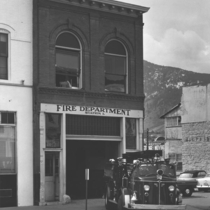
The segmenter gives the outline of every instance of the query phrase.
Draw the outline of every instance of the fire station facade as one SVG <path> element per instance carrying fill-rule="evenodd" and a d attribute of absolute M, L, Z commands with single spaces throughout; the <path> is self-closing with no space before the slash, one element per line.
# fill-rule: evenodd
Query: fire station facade
<path fill-rule="evenodd" d="M 74 199 L 85 197 L 85 169 L 89 168 L 90 176 L 88 192 L 89 197 L 103 197 L 103 167 L 108 160 L 122 155 L 126 151 L 142 150 L 142 143 L 144 108 L 143 69 L 143 13 L 147 12 L 148 8 L 115 1 L 105 0 L 35 0 L 33 12 L 34 50 L 33 49 L 34 63 L 34 140 L 34 198 L 35 204 L 44 205 L 49 202 L 63 202 L 65 196 L 67 195 Z"/>

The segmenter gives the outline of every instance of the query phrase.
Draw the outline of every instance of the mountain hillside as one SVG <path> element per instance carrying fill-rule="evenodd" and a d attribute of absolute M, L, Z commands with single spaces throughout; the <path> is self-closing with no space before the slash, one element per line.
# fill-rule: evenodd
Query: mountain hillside
<path fill-rule="evenodd" d="M 145 126 L 144 124 L 145 129 L 149 128 L 151 130 L 162 133 L 164 129 L 164 122 L 160 117 L 180 102 L 182 93 L 182 86 L 205 85 L 210 83 L 210 74 L 198 73 L 177 68 L 157 65 L 146 61 L 144 61 L 144 89 L 146 97 L 145 100 Z"/>

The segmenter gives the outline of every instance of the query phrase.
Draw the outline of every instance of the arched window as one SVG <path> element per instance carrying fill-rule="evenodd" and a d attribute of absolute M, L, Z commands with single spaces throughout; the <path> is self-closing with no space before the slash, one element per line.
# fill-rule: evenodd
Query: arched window
<path fill-rule="evenodd" d="M 0 79 L 4 80 L 8 80 L 8 34 L 4 33 L 1 33 L 0 31 Z"/>
<path fill-rule="evenodd" d="M 67 32 L 63 32 L 65 33 L 60 34 L 57 39 L 56 42 L 56 62 L 55 67 L 56 65 L 56 86 L 58 87 L 75 88 L 73 89 L 80 88 L 81 88 L 82 82 L 81 83 L 82 78 L 81 69 L 81 60 L 82 52 L 81 45 L 79 41 L 76 36 L 75 36 L 71 33 Z"/>
<path fill-rule="evenodd" d="M 123 44 L 117 40 L 113 40 L 108 42 L 105 48 L 105 91 L 116 92 L 121 92 L 126 93 L 127 91 L 127 53 L 125 48 Z"/>

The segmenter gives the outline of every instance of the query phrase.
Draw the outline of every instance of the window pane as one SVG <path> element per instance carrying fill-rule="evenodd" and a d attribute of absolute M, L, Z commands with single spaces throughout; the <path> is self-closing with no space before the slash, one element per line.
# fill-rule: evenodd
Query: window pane
<path fill-rule="evenodd" d="M 56 86 L 59 87 L 63 87 L 68 88 L 77 87 L 79 86 L 78 77 L 79 75 L 72 74 L 69 72 L 68 71 L 64 72 L 63 72 L 58 69 L 56 69 Z"/>
<path fill-rule="evenodd" d="M 182 162 L 178 162 L 177 165 L 177 171 L 182 171 Z"/>
<path fill-rule="evenodd" d="M 1 57 L 0 55 L 0 79 L 7 79 L 7 57 Z"/>
<path fill-rule="evenodd" d="M 113 56 L 109 55 L 105 55 L 105 69 L 106 73 L 110 73 L 114 74 L 125 75 L 126 73 L 126 59 L 125 57 Z"/>
<path fill-rule="evenodd" d="M 75 51 L 60 50 L 56 50 L 56 66 L 58 66 L 66 68 L 74 69 L 78 71 L 79 69 L 79 52 Z"/>
<path fill-rule="evenodd" d="M 15 120 L 14 122 L 14 113 L 5 112 L 1 112 L 1 123 L 4 124 L 14 124 Z"/>
<path fill-rule="evenodd" d="M 61 115 L 57 114 L 53 114 L 50 113 L 46 114 L 46 147 L 49 148 L 60 148 L 60 144 L 61 128 Z"/>
<path fill-rule="evenodd" d="M 130 118 L 126 118 L 126 149 L 136 149 L 136 119 Z"/>
<path fill-rule="evenodd" d="M 46 152 L 45 159 L 45 176 L 53 176 L 53 154 L 50 152 Z"/>
<path fill-rule="evenodd" d="M 80 47 L 79 43 L 77 39 L 73 34 L 69 33 L 64 33 L 62 34 L 57 38 L 56 45 L 59 46 L 74 48 L 80 49 Z"/>
<path fill-rule="evenodd" d="M 112 41 L 111 41 L 107 44 L 105 49 L 105 53 L 108 53 L 120 55 L 126 55 L 126 52 L 124 46 L 118 41 L 114 40 Z"/>
<path fill-rule="evenodd" d="M 125 76 L 112 75 L 106 74 L 105 77 L 105 91 L 121 92 L 125 92 Z"/>
<path fill-rule="evenodd" d="M 80 73 L 79 64 L 80 60 L 79 59 L 79 52 L 75 51 L 61 50 L 57 50 L 56 53 L 56 86 L 59 87 L 64 87 L 71 88 L 72 86 L 74 87 L 78 87 L 79 85 L 79 79 Z"/>
<path fill-rule="evenodd" d="M 9 35 L 5 34 L 0 34 L 0 56 L 7 56 L 7 46 L 8 44 L 7 37 Z"/>
<path fill-rule="evenodd" d="M 0 126 L 0 173 L 14 173 L 15 171 L 15 128 L 13 127 Z"/>

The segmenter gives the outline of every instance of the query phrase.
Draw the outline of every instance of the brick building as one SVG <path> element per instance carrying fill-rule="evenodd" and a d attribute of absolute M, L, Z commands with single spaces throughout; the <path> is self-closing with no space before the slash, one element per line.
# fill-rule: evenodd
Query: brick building
<path fill-rule="evenodd" d="M 120 156 L 123 152 L 130 151 L 142 150 L 143 119 L 144 115 L 143 62 L 143 13 L 147 12 L 148 8 L 110 0 L 34 0 L 34 7 L 34 112 L 34 151 L 35 203 L 43 205 L 49 202 L 62 202 L 65 195 L 69 195 L 73 199 L 84 198 L 85 186 L 84 174 L 87 167 L 90 171 L 89 190 L 89 197 L 101 197 L 103 193 L 103 168 L 106 161 L 110 158 Z"/>

